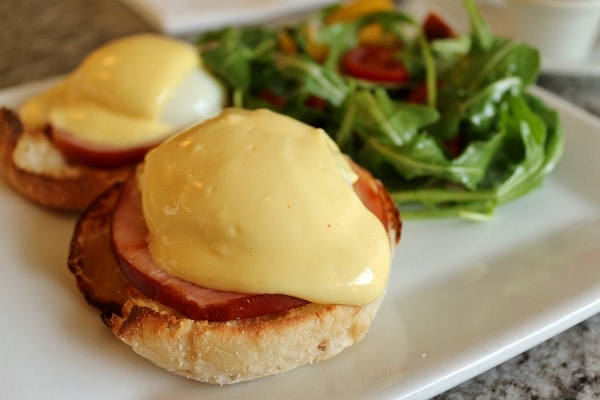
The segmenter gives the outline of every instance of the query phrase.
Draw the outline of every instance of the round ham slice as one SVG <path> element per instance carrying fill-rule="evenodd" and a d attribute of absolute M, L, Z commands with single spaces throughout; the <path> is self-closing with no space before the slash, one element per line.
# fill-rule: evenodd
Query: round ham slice
<path fill-rule="evenodd" d="M 147 245 L 148 230 L 143 218 L 140 194 L 134 179 L 130 179 L 124 187 L 114 211 L 112 223 L 112 247 L 122 272 L 137 289 L 147 297 L 175 309 L 187 318 L 198 320 L 221 321 L 252 317 L 279 312 L 307 304 L 307 301 L 284 295 L 256 294 L 246 294 L 216 290 L 203 287 L 169 275 L 153 262 Z"/>
<path fill-rule="evenodd" d="M 147 243 L 148 231 L 141 208 L 141 196 L 134 177 L 126 183 L 117 202 L 112 219 L 111 232 L 111 244 L 118 263 L 125 277 L 143 294 L 149 298 L 174 309 L 187 318 L 196 320 L 223 321 L 260 316 L 282 312 L 307 304 L 305 300 L 285 295 L 273 294 L 247 294 L 215 290 L 194 284 L 170 275 L 153 262 Z M 381 221 L 388 231 L 392 245 L 398 242 L 400 229 L 398 212 L 387 192 L 379 181 L 373 178 L 367 171 L 351 162 L 360 179 L 355 183 L 355 190 L 363 202 Z"/>

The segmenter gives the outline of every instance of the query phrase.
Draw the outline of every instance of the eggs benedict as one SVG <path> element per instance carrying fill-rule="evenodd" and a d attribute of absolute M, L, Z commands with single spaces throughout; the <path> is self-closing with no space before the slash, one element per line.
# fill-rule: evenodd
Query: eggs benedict
<path fill-rule="evenodd" d="M 140 34 L 115 40 L 95 50 L 73 71 L 53 87 L 27 100 L 18 111 L 18 116 L 5 108 L 0 115 L 0 145 L 7 160 L 3 163 L 7 180 L 26 196 L 43 205 L 66 209 L 80 209 L 109 184 L 120 181 L 131 173 L 133 165 L 140 161 L 146 152 L 183 127 L 210 117 L 219 112 L 225 103 L 225 92 L 220 82 L 204 69 L 199 55 L 193 44 L 153 34 Z M 67 186 L 62 189 L 45 190 L 44 183 Z M 84 192 L 76 190 L 77 185 L 87 188 Z M 15 127 L 6 121 L 19 120 Z M 97 185 L 100 190 L 87 190 Z M 29 183 L 25 188 L 21 181 Z"/>
<path fill-rule="evenodd" d="M 376 313 L 387 285 L 392 250 L 400 235 L 399 215 L 386 190 L 370 174 L 343 155 L 326 133 L 286 116 L 265 110 L 226 109 L 218 116 L 189 127 L 150 151 L 136 173 L 123 186 L 115 187 L 98 198 L 76 223 L 68 264 L 87 300 L 103 312 L 105 324 L 136 352 L 169 371 L 208 383 L 235 383 L 278 373 L 331 357 L 364 337 Z M 113 260 L 99 254 L 112 253 Z M 104 235 L 98 246 L 99 231 Z"/>

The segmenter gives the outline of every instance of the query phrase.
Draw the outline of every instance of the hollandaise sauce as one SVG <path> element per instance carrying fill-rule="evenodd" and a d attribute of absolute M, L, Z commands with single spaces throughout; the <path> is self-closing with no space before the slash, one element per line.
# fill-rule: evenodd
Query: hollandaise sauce
<path fill-rule="evenodd" d="M 385 229 L 376 216 L 365 207 L 353 190 L 352 182 L 356 177 L 338 148 L 325 132 L 288 117 L 266 110 L 227 109 L 217 117 L 189 128 L 148 153 L 139 179 L 144 217 L 149 229 L 149 248 L 155 263 L 172 275 L 210 288 L 247 293 L 285 294 L 318 303 L 364 305 L 381 296 L 387 283 L 391 254 L 390 243 Z"/>

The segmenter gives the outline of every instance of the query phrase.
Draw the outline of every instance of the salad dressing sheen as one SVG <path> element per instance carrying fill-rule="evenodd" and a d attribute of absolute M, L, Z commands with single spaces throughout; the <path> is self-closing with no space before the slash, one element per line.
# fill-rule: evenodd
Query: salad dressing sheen
<path fill-rule="evenodd" d="M 363 305 L 375 300 L 383 294 L 389 271 L 391 250 L 387 234 L 382 224 L 363 204 L 351 187 L 356 177 L 338 148 L 325 132 L 288 117 L 265 110 L 227 109 L 219 116 L 182 132 L 148 153 L 140 178 L 143 212 L 149 231 L 150 251 L 155 262 L 170 274 L 206 287 L 235 292 L 287 294 L 317 303 Z"/>

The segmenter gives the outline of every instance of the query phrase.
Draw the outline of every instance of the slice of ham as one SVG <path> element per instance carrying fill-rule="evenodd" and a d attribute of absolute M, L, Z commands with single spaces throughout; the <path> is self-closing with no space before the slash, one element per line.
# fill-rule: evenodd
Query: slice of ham
<path fill-rule="evenodd" d="M 132 165 L 140 162 L 148 151 L 155 147 L 167 138 L 167 136 L 161 138 L 136 145 L 120 146 L 103 145 L 81 139 L 67 132 L 50 127 L 48 132 L 53 143 L 69 161 L 96 168 L 115 168 L 127 165 Z"/>
<path fill-rule="evenodd" d="M 371 173 L 357 164 L 348 157 L 347 159 L 350 165 L 357 175 L 358 179 L 353 186 L 355 191 L 363 203 L 381 222 L 387 231 L 391 246 L 394 246 L 399 242 L 401 233 L 401 220 L 399 211 L 383 184 L 380 180 L 374 178 Z"/>
<path fill-rule="evenodd" d="M 149 252 L 147 240 L 148 230 L 142 214 L 140 193 L 134 178 L 129 180 L 123 189 L 114 211 L 111 230 L 113 252 L 124 275 L 142 294 L 165 305 L 175 309 L 187 318 L 198 320 L 221 321 L 252 317 L 280 312 L 307 304 L 305 300 L 283 295 L 246 294 L 216 290 L 200 286 L 172 276 L 167 273 L 154 263 Z"/>
<path fill-rule="evenodd" d="M 196 320 L 221 321 L 261 316 L 281 312 L 307 304 L 305 300 L 285 295 L 275 294 L 247 294 L 215 290 L 194 284 L 170 275 L 153 262 L 147 243 L 148 231 L 141 208 L 141 196 L 134 177 L 124 186 L 114 211 L 111 228 L 111 243 L 115 257 L 125 277 L 144 295 L 176 310 L 185 317 Z M 396 244 L 399 239 L 400 225 L 398 212 L 383 185 L 366 171 L 352 162 L 352 165 L 359 175 L 359 180 L 355 185 L 355 189 L 365 204 L 382 222 L 388 231 L 391 243 Z"/>

